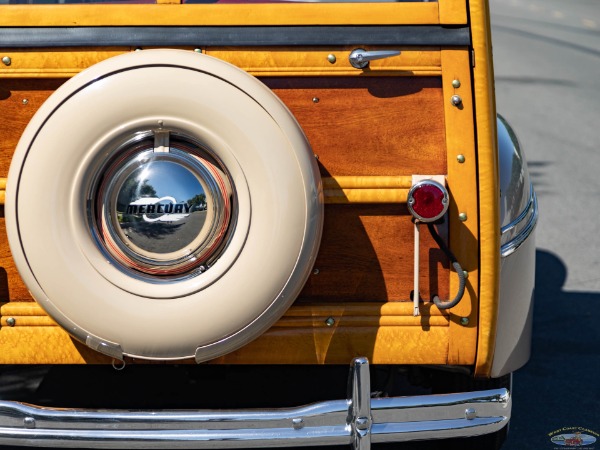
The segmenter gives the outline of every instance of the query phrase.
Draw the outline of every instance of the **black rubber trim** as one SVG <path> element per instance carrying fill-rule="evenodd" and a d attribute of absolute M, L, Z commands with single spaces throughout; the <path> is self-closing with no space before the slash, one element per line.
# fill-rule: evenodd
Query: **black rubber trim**
<path fill-rule="evenodd" d="M 470 36 L 468 27 L 418 26 L 275 26 L 222 27 L 212 26 L 210 27 L 8 27 L 0 28 L 0 47 L 28 48 L 41 47 L 128 46 L 136 47 L 153 46 L 192 46 L 197 47 L 220 46 L 322 46 L 373 45 L 424 46 L 470 46 Z"/>

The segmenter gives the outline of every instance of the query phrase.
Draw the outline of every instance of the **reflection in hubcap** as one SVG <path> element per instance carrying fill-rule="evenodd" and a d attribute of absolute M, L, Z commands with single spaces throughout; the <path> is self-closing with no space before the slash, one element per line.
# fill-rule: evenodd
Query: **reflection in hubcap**
<path fill-rule="evenodd" d="M 149 131 L 138 135 L 118 147 L 113 153 L 114 157 L 103 167 L 89 194 L 89 203 L 94 210 L 89 212 L 92 224 L 92 230 L 102 250 L 123 270 L 136 276 L 168 279 L 193 276 L 207 270 L 224 249 L 230 229 L 233 195 L 233 188 L 226 171 L 211 153 L 188 137 L 162 131 L 154 133 Z"/>

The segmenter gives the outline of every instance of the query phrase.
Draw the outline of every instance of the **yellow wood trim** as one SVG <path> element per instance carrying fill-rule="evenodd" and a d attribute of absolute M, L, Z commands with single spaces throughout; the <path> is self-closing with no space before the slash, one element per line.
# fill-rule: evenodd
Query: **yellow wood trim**
<path fill-rule="evenodd" d="M 354 47 L 317 48 L 313 47 L 302 47 L 289 50 L 268 48 L 230 48 L 210 47 L 205 50 L 206 54 L 231 63 L 256 76 L 285 75 L 293 75 L 327 76 L 336 75 L 363 76 L 388 74 L 399 75 L 399 73 L 406 75 L 441 74 L 441 66 L 439 48 L 431 48 L 409 47 L 411 48 L 378 46 L 377 50 L 393 49 L 402 51 L 400 55 L 379 60 L 372 61 L 367 70 L 358 70 L 352 67 L 349 61 L 349 56 Z M 332 56 L 336 59 L 330 61 Z M 371 47 L 365 47 L 368 51 Z"/>
<path fill-rule="evenodd" d="M 41 26 L 154 26 L 202 26 L 219 25 L 223 26 L 286 25 L 356 25 L 439 24 L 438 2 L 401 2 L 399 3 L 371 3 L 359 5 L 355 3 L 299 4 L 240 4 L 218 5 L 184 5 L 168 4 L 136 5 L 0 5 L 0 26 L 22 27 Z"/>
<path fill-rule="evenodd" d="M 325 203 L 330 204 L 363 203 L 405 203 L 407 199 L 408 191 L 411 185 L 410 177 L 384 177 L 370 176 L 368 177 L 348 177 L 324 178 L 324 195 Z M 5 198 L 5 194 L 6 178 L 0 178 L 0 204 L 4 204 Z"/>
<path fill-rule="evenodd" d="M 467 24 L 467 9 L 465 0 L 441 0 L 437 2 L 439 8 L 439 12 L 440 22 L 446 24 Z"/>
<path fill-rule="evenodd" d="M 299 47 L 292 50 L 285 50 L 269 48 L 209 48 L 204 53 L 231 63 L 258 77 L 279 76 L 416 76 L 441 75 L 440 48 L 399 48 L 403 52 L 398 56 L 372 62 L 369 70 L 358 70 L 350 66 L 349 57 L 352 48 L 331 48 Z M 131 47 L 79 48 L 68 47 L 58 50 L 49 48 L 21 49 L 9 48 L 3 49 L 3 55 L 11 57 L 11 66 L 0 65 L 0 78 L 67 78 L 75 75 L 84 69 L 103 60 L 135 50 Z M 328 56 L 333 54 L 336 58 L 334 63 L 329 62 Z M 193 51 L 192 47 L 176 47 L 178 48 Z"/>
<path fill-rule="evenodd" d="M 360 354 L 368 356 L 374 364 L 443 364 L 447 361 L 449 315 L 430 304 L 421 305 L 421 316 L 412 317 L 412 302 L 366 303 L 294 305 L 278 323 L 255 341 L 235 352 L 213 361 L 213 363 L 263 364 L 274 363 L 304 364 L 347 363 L 349 345 Z M 49 364 L 110 363 L 111 359 L 95 352 L 75 341 L 49 318 L 36 302 L 12 302 L 1 305 L 0 336 L 0 364 Z M 7 318 L 15 319 L 14 326 L 7 326 Z M 329 325 L 325 322 L 329 317 L 334 320 Z"/>
<path fill-rule="evenodd" d="M 480 233 L 481 251 L 480 257 L 482 269 L 480 276 L 480 300 L 478 348 L 475 370 L 477 376 L 486 377 L 490 375 L 493 361 L 498 313 L 500 263 L 499 174 L 497 152 L 496 108 L 495 101 L 491 36 L 491 28 L 487 1 L 475 0 L 470 3 L 470 9 L 475 66 L 473 71 L 474 93 L 477 104 L 476 114 L 478 155 L 479 185 Z"/>
<path fill-rule="evenodd" d="M 385 188 L 392 189 L 409 189 L 412 185 L 412 176 L 337 176 L 335 177 L 324 177 L 322 180 L 324 189 L 334 189 L 338 188 L 343 189 L 381 189 Z"/>
<path fill-rule="evenodd" d="M 463 299 L 457 306 L 452 309 L 449 338 L 448 364 L 458 365 L 471 364 L 475 362 L 477 339 L 477 317 L 479 288 L 478 283 L 479 265 L 478 250 L 478 226 L 477 163 L 475 139 L 473 100 L 471 94 L 471 85 L 469 51 L 466 47 L 459 49 L 442 50 L 442 80 L 446 128 L 447 160 L 448 172 L 447 181 L 452 200 L 449 209 L 450 245 L 458 261 L 469 274 Z M 458 279 L 455 273 L 450 273 L 450 292 L 452 296 L 458 289 Z M 454 95 L 459 95 L 462 99 L 462 103 L 459 107 L 453 106 L 450 99 Z M 468 217 L 464 223 L 459 220 L 459 213 L 465 213 Z M 460 154 L 464 156 L 466 162 L 460 163 L 456 157 Z M 460 321 L 465 317 L 470 321 L 466 326 Z M 461 83 L 459 88 L 453 86 L 454 79 Z"/>
<path fill-rule="evenodd" d="M 347 364 L 349 356 L 366 355 L 373 364 L 445 364 L 447 359 L 448 327 L 429 326 L 425 333 L 421 327 L 338 327 L 334 324 L 331 328 L 296 329 L 273 328 L 256 340 L 239 350 L 217 359 L 213 362 L 230 364 Z"/>

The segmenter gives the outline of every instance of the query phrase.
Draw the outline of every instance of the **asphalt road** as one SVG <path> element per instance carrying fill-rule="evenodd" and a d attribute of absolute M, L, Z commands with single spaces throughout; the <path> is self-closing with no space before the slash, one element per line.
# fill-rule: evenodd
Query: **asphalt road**
<path fill-rule="evenodd" d="M 497 104 L 498 110 L 514 127 L 526 152 L 540 207 L 540 219 L 537 231 L 538 257 L 534 322 L 533 355 L 529 364 L 514 375 L 514 406 L 509 439 L 503 448 L 507 450 L 545 449 L 560 448 L 550 442 L 549 434 L 565 427 L 583 427 L 600 433 L 600 394 L 599 381 L 600 357 L 598 325 L 600 321 L 600 238 L 598 223 L 600 216 L 600 33 L 600 0 L 491 0 Z"/>

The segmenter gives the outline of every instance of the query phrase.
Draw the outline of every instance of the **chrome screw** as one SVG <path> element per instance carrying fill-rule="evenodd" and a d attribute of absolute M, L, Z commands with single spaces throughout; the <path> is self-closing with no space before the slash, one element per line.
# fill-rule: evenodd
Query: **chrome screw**
<path fill-rule="evenodd" d="M 465 410 L 465 416 L 467 420 L 472 420 L 476 418 L 477 417 L 476 410 L 473 408 L 469 408 Z"/>
<path fill-rule="evenodd" d="M 314 102 L 312 103 L 319 103 L 319 101 L 320 101 L 318 97 L 313 97 L 312 101 Z"/>
<path fill-rule="evenodd" d="M 24 427 L 30 429 L 35 428 L 36 424 L 35 419 L 32 417 L 25 417 L 23 421 L 24 423 Z"/>
<path fill-rule="evenodd" d="M 469 318 L 467 317 L 462 317 L 460 320 L 461 325 L 466 326 L 469 324 Z"/>
<path fill-rule="evenodd" d="M 356 429 L 361 430 L 367 430 L 369 427 L 369 419 L 366 417 L 358 417 L 355 421 L 355 423 Z"/>
<path fill-rule="evenodd" d="M 452 82 L 452 86 L 455 88 L 459 88 L 461 85 L 461 84 L 460 80 L 456 79 L 455 78 Z"/>
<path fill-rule="evenodd" d="M 465 162 L 465 156 L 461 154 L 457 155 L 457 161 L 462 164 L 463 163 Z"/>
<path fill-rule="evenodd" d="M 17 321 L 13 318 L 11 317 L 6 319 L 8 320 L 6 321 L 8 326 L 13 327 L 15 326 L 16 322 Z"/>
<path fill-rule="evenodd" d="M 458 217 L 460 221 L 465 222 L 467 219 L 467 214 L 465 213 L 460 213 Z"/>
<path fill-rule="evenodd" d="M 452 105 L 457 107 L 461 105 L 462 103 L 462 98 L 458 95 L 453 95 L 451 98 L 451 103 Z"/>
<path fill-rule="evenodd" d="M 316 267 L 313 271 L 313 272 L 314 275 L 318 275 L 320 272 L 321 271 L 317 268 Z"/>
<path fill-rule="evenodd" d="M 29 99 L 23 99 L 22 102 L 24 105 L 27 105 L 29 101 L 27 100 Z"/>
<path fill-rule="evenodd" d="M 138 48 L 135 48 L 136 53 L 137 51 L 141 51 L 144 50 L 140 47 L 136 47 Z"/>
<path fill-rule="evenodd" d="M 198 53 L 202 53 L 202 50 L 200 48 L 196 48 L 195 50 L 194 48 L 194 52 Z"/>
<path fill-rule="evenodd" d="M 335 323 L 335 319 L 332 317 L 330 317 L 325 320 L 325 324 L 330 327 L 334 325 Z"/>
<path fill-rule="evenodd" d="M 11 58 L 8 56 L 4 56 L 2 59 L 2 63 L 7 66 L 10 66 L 12 62 Z"/>
<path fill-rule="evenodd" d="M 300 429 L 304 427 L 304 422 L 302 418 L 296 418 L 292 419 L 292 425 L 294 429 Z"/>
<path fill-rule="evenodd" d="M 463 271 L 464 277 L 466 279 L 468 279 L 469 275 L 468 271 Z"/>
<path fill-rule="evenodd" d="M 336 63 L 336 56 L 333 54 L 329 54 L 327 57 L 328 62 L 332 64 Z"/>

